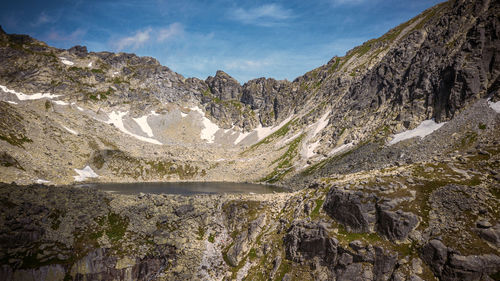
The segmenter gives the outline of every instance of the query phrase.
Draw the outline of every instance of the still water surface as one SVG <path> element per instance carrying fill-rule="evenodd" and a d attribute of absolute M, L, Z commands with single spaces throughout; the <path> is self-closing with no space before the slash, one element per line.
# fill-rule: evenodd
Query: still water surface
<path fill-rule="evenodd" d="M 242 194 L 260 194 L 278 192 L 284 192 L 283 188 L 267 185 L 244 183 L 214 182 L 167 182 L 151 183 L 97 183 L 78 185 L 82 187 L 94 187 L 100 190 L 122 194 L 128 194 L 128 195 L 141 193 L 164 194 L 190 195 L 201 194 L 221 194 L 225 193 Z"/>

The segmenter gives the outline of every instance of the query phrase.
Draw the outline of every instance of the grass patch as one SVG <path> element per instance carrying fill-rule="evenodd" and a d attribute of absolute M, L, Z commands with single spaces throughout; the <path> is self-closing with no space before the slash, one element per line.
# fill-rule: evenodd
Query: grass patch
<path fill-rule="evenodd" d="M 128 226 L 129 222 L 128 218 L 124 217 L 122 217 L 119 215 L 114 213 L 110 213 L 108 216 L 108 227 L 105 232 L 108 237 L 112 242 L 116 242 L 124 237 L 126 230 Z"/>
<path fill-rule="evenodd" d="M 315 200 L 316 204 L 315 207 L 311 213 L 310 216 L 311 219 L 316 219 L 319 215 L 320 210 L 324 202 L 324 200 L 322 199 L 317 199 Z"/>
<path fill-rule="evenodd" d="M 260 182 L 274 183 L 282 179 L 286 175 L 294 170 L 292 161 L 298 153 L 299 147 L 302 140 L 304 136 L 304 133 L 291 142 L 290 143 L 286 152 L 281 156 L 277 159 L 272 162 L 271 164 L 278 163 L 275 169 L 269 174 L 265 177 L 259 180 Z"/>
<path fill-rule="evenodd" d="M 214 243 L 215 241 L 215 234 L 213 233 L 211 233 L 208 238 L 208 240 L 210 243 Z"/>
<path fill-rule="evenodd" d="M 205 228 L 200 225 L 199 227 L 198 225 L 197 235 L 198 235 L 197 239 L 199 240 L 203 240 L 204 237 L 206 232 Z"/>
<path fill-rule="evenodd" d="M 288 122 L 276 131 L 262 140 L 255 144 L 249 147 L 249 149 L 241 153 L 243 154 L 250 151 L 255 149 L 262 145 L 267 144 L 277 139 L 286 135 L 290 129 L 290 127 L 296 123 L 298 119 L 295 119 Z"/>
<path fill-rule="evenodd" d="M 3 140 L 14 146 L 17 146 L 24 149 L 25 148 L 23 144 L 26 143 L 32 143 L 33 141 L 29 138 L 21 134 L 17 135 L 11 133 L 8 135 L 0 135 L 0 140 Z"/>

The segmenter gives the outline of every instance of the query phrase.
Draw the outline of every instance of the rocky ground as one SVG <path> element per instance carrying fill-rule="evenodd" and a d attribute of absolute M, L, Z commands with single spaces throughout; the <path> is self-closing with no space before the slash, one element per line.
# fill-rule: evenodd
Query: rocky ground
<path fill-rule="evenodd" d="M 446 280 L 497 280 L 500 269 L 500 195 L 498 169 L 500 162 L 498 146 L 484 146 L 479 150 L 438 162 L 424 162 L 321 179 L 313 183 L 306 189 L 291 193 L 255 195 L 219 195 L 179 196 L 142 194 L 135 196 L 104 193 L 90 188 L 2 185 L 0 189 L 2 244 L 2 275 L 7 280 L 152 280 L 269 280 Z"/>

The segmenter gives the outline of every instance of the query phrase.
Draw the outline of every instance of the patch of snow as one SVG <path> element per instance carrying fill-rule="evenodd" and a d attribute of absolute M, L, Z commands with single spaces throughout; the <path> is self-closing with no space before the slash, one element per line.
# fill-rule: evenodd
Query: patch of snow
<path fill-rule="evenodd" d="M 329 154 L 331 156 L 343 151 L 353 146 L 354 145 L 351 141 L 350 143 L 344 144 L 340 146 L 333 149 Z"/>
<path fill-rule="evenodd" d="M 215 133 L 220 129 L 217 124 L 213 123 L 211 120 L 206 117 L 204 113 L 199 107 L 196 106 L 189 109 L 196 111 L 201 114 L 202 118 L 202 123 L 204 127 L 201 131 L 201 139 L 205 140 L 209 143 L 213 143 L 215 139 Z"/>
<path fill-rule="evenodd" d="M 141 129 L 144 133 L 150 137 L 154 137 L 152 130 L 147 121 L 148 115 L 143 116 L 138 118 L 132 118 L 141 128 Z"/>
<path fill-rule="evenodd" d="M 257 135 L 258 140 L 256 141 L 259 141 L 265 138 L 278 130 L 292 119 L 293 116 L 290 116 L 284 120 L 279 124 L 275 126 L 269 127 L 262 127 L 262 124 L 261 124 L 253 130 L 249 132 L 241 133 L 238 136 L 234 142 L 234 145 L 236 145 L 244 139 L 251 134 L 256 133 Z"/>
<path fill-rule="evenodd" d="M 488 100 L 488 104 L 491 109 L 493 109 L 496 113 L 500 113 L 500 101 L 494 102 L 490 102 L 492 101 Z"/>
<path fill-rule="evenodd" d="M 16 105 L 19 103 L 12 101 L 8 101 L 6 102 L 12 104 Z"/>
<path fill-rule="evenodd" d="M 163 144 L 155 139 L 154 139 L 137 135 L 127 130 L 124 126 L 123 121 L 123 117 L 129 113 L 127 112 L 113 111 L 108 115 L 109 120 L 104 123 L 111 124 L 112 124 L 116 127 L 121 131 L 142 141 L 160 145 L 162 145 Z"/>
<path fill-rule="evenodd" d="M 189 115 L 182 112 L 180 112 L 182 118 L 187 117 L 185 116 Z"/>
<path fill-rule="evenodd" d="M 59 57 L 59 58 L 63 64 L 71 66 L 72 66 L 75 64 L 71 61 L 70 61 L 64 57 Z"/>
<path fill-rule="evenodd" d="M 311 136 L 312 139 L 315 136 L 328 125 L 329 121 L 329 119 L 327 119 L 330 113 L 328 110 L 316 123 L 316 126 Z"/>
<path fill-rule="evenodd" d="M 70 103 L 68 103 L 63 101 L 57 100 L 52 102 L 56 103 L 54 104 L 60 105 L 64 105 L 62 106 L 67 105 Z"/>
<path fill-rule="evenodd" d="M 415 137 L 419 136 L 417 137 L 423 138 L 428 135 L 432 133 L 436 130 L 442 127 L 446 122 L 441 123 L 437 123 L 433 120 L 425 120 L 416 128 L 412 130 L 405 131 L 394 135 L 393 138 L 388 144 L 391 145 L 395 144 L 401 141 Z"/>
<path fill-rule="evenodd" d="M 50 181 L 42 179 L 37 179 L 36 182 L 38 184 L 46 184 L 50 183 Z"/>
<path fill-rule="evenodd" d="M 36 93 L 31 95 L 27 95 L 21 92 L 17 92 L 14 90 L 8 89 L 6 86 L 0 85 L 0 89 L 5 92 L 8 93 L 10 93 L 16 95 L 18 99 L 22 101 L 27 100 L 34 100 L 46 98 L 50 99 L 55 98 L 60 96 L 62 95 L 56 95 L 49 93 Z"/>
<path fill-rule="evenodd" d="M 280 147 L 289 143 L 294 140 L 302 134 L 302 131 L 301 131 L 296 134 L 284 140 L 277 142 L 276 147 Z"/>
<path fill-rule="evenodd" d="M 271 127 L 262 127 L 262 125 L 258 125 L 260 126 L 255 129 L 256 133 L 257 131 L 258 139 L 259 141 L 265 138 L 278 130 L 287 123 L 291 120 L 292 116 L 290 116 L 284 120 L 279 124 L 277 126 Z"/>
<path fill-rule="evenodd" d="M 94 172 L 91 167 L 87 166 L 80 170 L 78 169 L 74 169 L 74 170 L 78 175 L 79 176 L 74 176 L 75 181 L 81 182 L 79 181 L 84 181 L 88 178 L 95 178 L 100 176 Z"/>
<path fill-rule="evenodd" d="M 75 135 L 78 135 L 78 132 L 75 131 L 63 125 L 61 126 L 69 132 Z"/>
<path fill-rule="evenodd" d="M 314 153 L 314 149 L 315 149 L 319 146 L 320 142 L 319 140 L 315 142 L 311 144 L 310 143 L 307 147 L 307 150 L 305 154 L 306 158 L 310 158 L 314 156 L 317 153 Z"/>
<path fill-rule="evenodd" d="M 91 62 L 86 66 L 88 67 L 92 67 L 93 62 Z"/>

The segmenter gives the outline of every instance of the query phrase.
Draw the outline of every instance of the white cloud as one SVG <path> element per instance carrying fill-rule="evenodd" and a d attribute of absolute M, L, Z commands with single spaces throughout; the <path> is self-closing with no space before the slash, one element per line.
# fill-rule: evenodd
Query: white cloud
<path fill-rule="evenodd" d="M 156 28 L 148 27 L 144 29 L 136 31 L 133 35 L 121 38 L 111 43 L 111 44 L 115 50 L 120 51 L 130 48 L 131 50 L 135 50 L 143 46 L 147 43 L 152 41 L 160 42 L 160 43 L 179 35 L 183 34 L 184 30 L 182 25 L 179 23 L 175 23 L 163 28 Z"/>
<path fill-rule="evenodd" d="M 178 35 L 182 34 L 184 30 L 182 25 L 179 23 L 174 23 L 172 24 L 166 28 L 163 28 L 158 31 L 158 35 L 157 40 L 161 42 L 165 41 L 165 40 Z"/>
<path fill-rule="evenodd" d="M 54 20 L 54 19 L 48 15 L 45 11 L 42 11 L 35 22 L 34 21 L 33 25 L 39 25 L 47 23 L 55 21 Z"/>
<path fill-rule="evenodd" d="M 281 6 L 277 4 L 266 4 L 261 6 L 253 8 L 248 9 L 238 8 L 231 11 L 230 17 L 245 24 L 252 24 L 256 25 L 269 26 L 277 24 L 283 21 L 293 17 L 292 11 Z"/>
<path fill-rule="evenodd" d="M 115 47 L 118 51 L 120 51 L 126 48 L 130 47 L 134 50 L 139 48 L 140 47 L 146 42 L 150 40 L 150 34 L 153 28 L 149 27 L 148 28 L 136 32 L 134 35 L 122 38 L 118 40 L 114 43 Z"/>
<path fill-rule="evenodd" d="M 77 43 L 81 42 L 83 37 L 87 32 L 86 30 L 79 28 L 70 33 L 67 33 L 52 29 L 46 36 L 45 38 L 48 40 L 55 41 L 60 41 L 64 42 Z"/>

